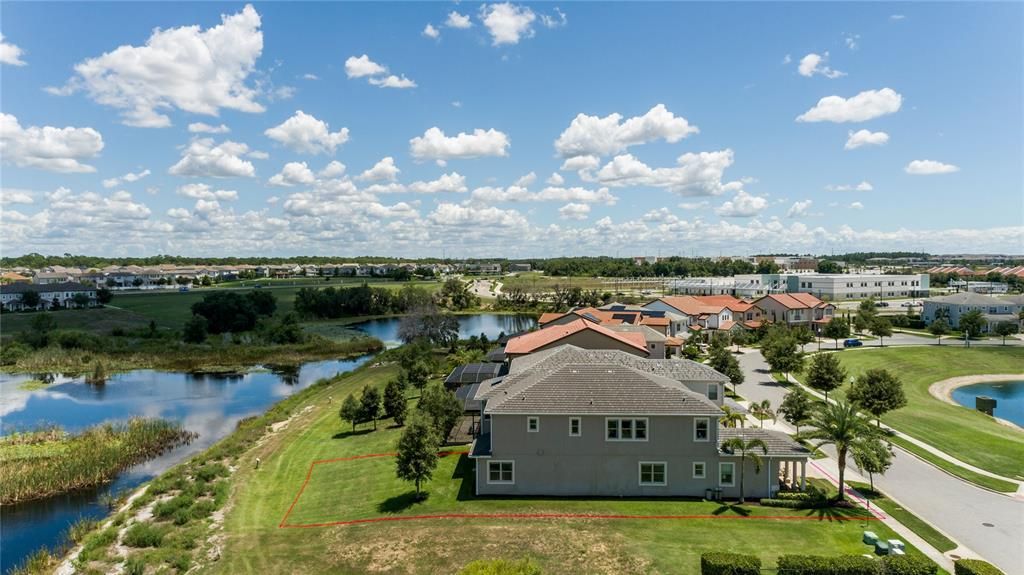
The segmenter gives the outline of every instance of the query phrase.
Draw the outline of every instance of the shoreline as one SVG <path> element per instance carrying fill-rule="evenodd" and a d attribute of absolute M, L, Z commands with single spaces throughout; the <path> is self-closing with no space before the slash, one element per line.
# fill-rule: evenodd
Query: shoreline
<path fill-rule="evenodd" d="M 993 383 L 1013 381 L 1024 381 L 1024 374 L 991 374 L 987 375 L 980 375 L 960 376 L 939 381 L 931 384 L 928 389 L 929 394 L 934 398 L 948 404 L 963 408 L 971 409 L 955 401 L 952 396 L 953 390 L 965 386 L 983 383 Z M 1024 433 L 1024 428 L 1013 422 L 993 416 L 994 421 Z"/>

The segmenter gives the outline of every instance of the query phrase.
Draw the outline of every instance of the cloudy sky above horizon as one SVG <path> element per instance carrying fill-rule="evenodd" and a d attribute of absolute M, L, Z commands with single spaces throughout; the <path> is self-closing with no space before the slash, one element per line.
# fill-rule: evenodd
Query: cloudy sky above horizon
<path fill-rule="evenodd" d="M 1024 253 L 1024 5 L 1017 3 L 717 3 L 588 3 L 459 3 L 396 4 L 90 3 L 5 3 L 0 37 L 0 214 L 2 255 L 80 253 L 103 255 L 363 255 L 425 256 L 694 255 L 885 250 Z"/>

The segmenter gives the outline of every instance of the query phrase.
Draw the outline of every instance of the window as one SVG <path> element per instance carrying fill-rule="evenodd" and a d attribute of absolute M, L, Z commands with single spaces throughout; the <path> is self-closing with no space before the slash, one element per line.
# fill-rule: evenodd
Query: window
<path fill-rule="evenodd" d="M 535 432 L 539 432 L 539 417 L 535 416 L 528 416 L 527 421 L 527 431 L 532 433 Z"/>
<path fill-rule="evenodd" d="M 702 479 L 706 478 L 706 467 L 705 462 L 693 462 L 693 479 Z"/>
<path fill-rule="evenodd" d="M 647 441 L 647 418 L 626 419 L 614 418 L 608 418 L 606 421 L 606 440 L 611 441 Z"/>
<path fill-rule="evenodd" d="M 708 399 L 714 401 L 718 400 L 719 396 L 718 389 L 718 383 L 708 383 L 707 394 Z"/>
<path fill-rule="evenodd" d="M 639 484 L 642 486 L 664 486 L 667 482 L 667 472 L 666 474 L 667 464 L 664 462 L 639 462 Z"/>
<path fill-rule="evenodd" d="M 578 417 L 571 417 L 570 420 L 570 426 L 569 435 L 576 437 L 581 436 L 581 419 Z"/>
<path fill-rule="evenodd" d="M 699 417 L 694 419 L 694 441 L 699 442 L 705 442 L 709 441 L 709 419 L 705 417 Z"/>
<path fill-rule="evenodd" d="M 729 486 L 734 486 L 735 482 L 734 472 L 735 474 L 735 463 L 729 462 L 727 463 L 719 463 L 719 485 L 724 487 Z"/>
<path fill-rule="evenodd" d="M 487 482 L 493 484 L 510 484 L 514 483 L 514 461 L 488 461 L 488 477 Z"/>

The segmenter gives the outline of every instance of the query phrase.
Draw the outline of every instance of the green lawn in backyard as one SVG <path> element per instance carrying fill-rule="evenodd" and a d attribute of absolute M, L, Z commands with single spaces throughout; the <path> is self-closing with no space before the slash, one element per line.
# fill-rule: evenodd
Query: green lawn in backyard
<path fill-rule="evenodd" d="M 887 539 L 895 536 L 883 523 L 863 520 L 836 521 L 832 511 L 778 509 L 748 505 L 739 507 L 701 501 L 637 499 L 479 498 L 472 496 L 471 461 L 460 455 L 443 456 L 432 480 L 423 487 L 429 495 L 424 502 L 414 501 L 412 484 L 394 478 L 394 459 L 385 457 L 318 464 L 288 520 L 289 525 L 382 517 L 452 513 L 553 513 L 651 515 L 712 515 L 724 519 L 607 519 L 585 518 L 533 519 L 495 518 L 428 519 L 305 528 L 278 528 L 306 478 L 312 461 L 394 451 L 400 431 L 383 420 L 373 432 L 371 424 L 361 424 L 355 433 L 336 414 L 344 396 L 367 385 L 382 385 L 398 373 L 395 367 L 366 367 L 309 396 L 312 411 L 294 410 L 302 415 L 283 430 L 269 437 L 241 459 L 225 524 L 225 540 L 220 559 L 203 570 L 217 573 L 326 572 L 451 573 L 472 560 L 482 558 L 531 558 L 549 573 L 690 573 L 699 571 L 699 553 L 722 549 L 757 554 L 771 567 L 778 555 L 795 552 L 829 554 L 871 552 L 860 540 L 865 526 Z M 772 519 L 779 515 L 809 517 L 805 520 Z M 262 458 L 260 469 L 253 468 L 254 457 Z"/>
<path fill-rule="evenodd" d="M 882 417 L 882 421 L 963 461 L 1006 477 L 1024 479 L 1024 432 L 1008 427 L 975 410 L 946 403 L 931 396 L 927 389 L 932 383 L 952 377 L 979 374 L 1024 373 L 1024 349 L 1009 347 L 983 347 L 971 348 L 930 346 L 926 347 L 897 347 L 878 349 L 865 348 L 841 353 L 840 358 L 852 378 L 870 368 L 885 368 L 897 374 L 903 382 L 909 405 Z M 838 390 L 829 397 L 842 397 L 842 391 Z"/>
<path fill-rule="evenodd" d="M 939 551 L 944 553 L 958 547 L 955 543 L 930 525 L 888 498 L 882 493 L 878 491 L 872 491 L 869 484 L 856 482 L 849 482 L 850 486 L 854 488 L 874 505 L 881 509 L 887 515 L 894 518 L 923 539 Z"/>

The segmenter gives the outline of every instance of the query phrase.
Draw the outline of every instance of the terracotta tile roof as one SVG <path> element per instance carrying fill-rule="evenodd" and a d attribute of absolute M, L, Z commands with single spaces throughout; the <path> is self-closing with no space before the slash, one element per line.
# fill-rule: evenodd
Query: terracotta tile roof
<path fill-rule="evenodd" d="M 808 293 L 789 293 L 785 294 L 773 294 L 764 296 L 755 302 L 754 305 L 766 299 L 769 299 L 778 303 L 789 309 L 811 309 L 821 307 L 825 307 L 831 305 Z"/>
<path fill-rule="evenodd" d="M 666 347 L 681 347 L 685 343 L 683 339 L 678 337 L 672 336 L 667 336 L 665 342 Z"/>
<path fill-rule="evenodd" d="M 667 326 L 671 323 L 667 317 L 656 317 L 646 316 L 641 319 L 640 323 L 641 325 L 660 326 Z"/>
<path fill-rule="evenodd" d="M 738 312 L 746 311 L 754 304 L 746 302 L 729 295 L 715 295 L 713 296 L 667 296 L 659 299 L 668 305 L 688 315 L 711 314 L 717 314 L 726 308 Z"/>
<path fill-rule="evenodd" d="M 732 328 L 732 327 L 736 325 L 736 322 L 731 320 L 727 320 L 720 323 L 719 329 L 724 330 L 728 330 Z"/>
<path fill-rule="evenodd" d="M 558 319 L 562 317 L 567 314 L 554 312 L 550 312 L 548 313 L 543 313 L 540 317 L 538 321 L 539 324 L 542 325 L 549 323 Z"/>
<path fill-rule="evenodd" d="M 527 354 L 584 330 L 590 330 L 648 353 L 645 340 L 642 333 L 621 333 L 612 331 L 602 326 L 582 319 L 561 325 L 553 325 L 509 339 L 505 349 L 505 354 Z"/>

